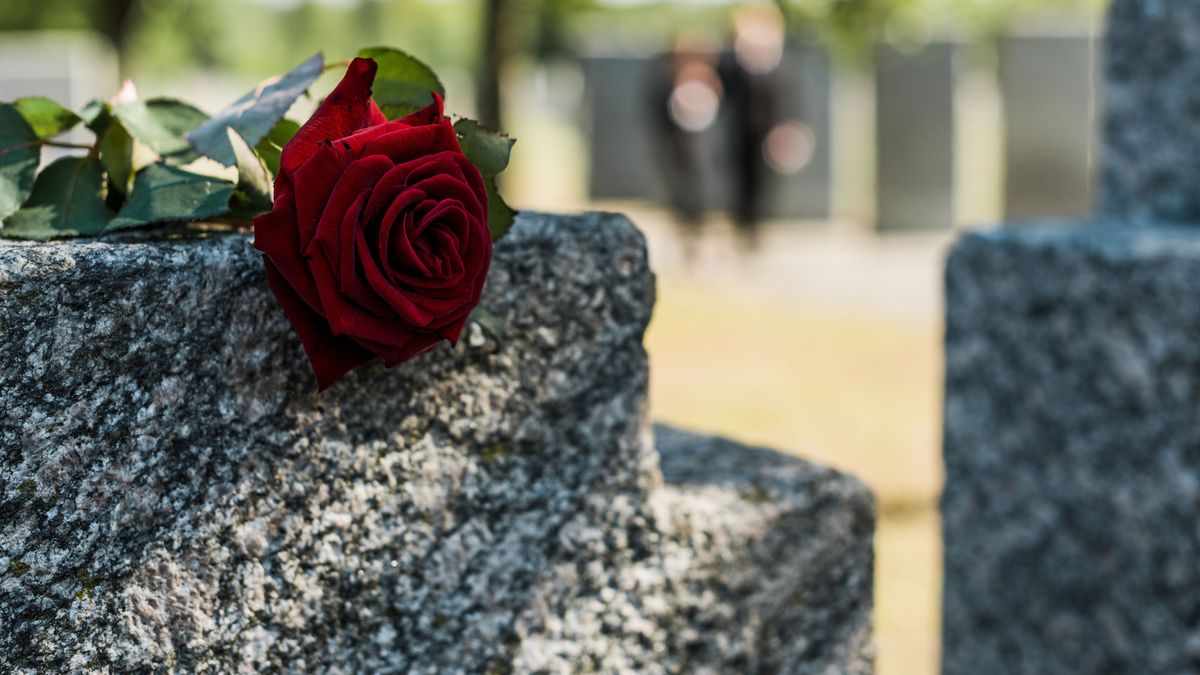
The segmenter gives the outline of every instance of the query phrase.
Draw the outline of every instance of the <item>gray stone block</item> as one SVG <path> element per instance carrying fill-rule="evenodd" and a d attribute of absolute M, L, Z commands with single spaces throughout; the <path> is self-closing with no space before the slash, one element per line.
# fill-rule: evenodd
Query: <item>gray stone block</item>
<path fill-rule="evenodd" d="M 640 516 L 637 504 L 613 504 L 604 494 L 592 497 L 596 513 L 607 513 L 602 527 L 571 522 L 561 535 L 570 542 L 584 542 L 602 557 L 582 569 L 570 569 L 539 590 L 537 619 L 518 625 L 522 647 L 514 666 L 518 672 L 697 673 L 770 673 L 867 675 L 874 671 L 870 619 L 872 605 L 874 500 L 869 490 L 855 479 L 766 449 L 750 448 L 719 438 L 698 435 L 659 425 L 654 430 L 664 483 L 650 493 L 644 512 L 649 527 L 634 524 Z"/>
<path fill-rule="evenodd" d="M 868 675 L 873 672 L 874 653 L 872 641 L 874 496 L 864 484 L 849 476 L 767 449 L 747 447 L 727 440 L 684 432 L 659 425 L 655 437 L 666 487 L 651 499 L 664 533 L 662 556 L 677 622 L 671 632 L 676 646 L 678 672 L 736 672 Z M 681 619 L 694 616 L 692 626 Z"/>
<path fill-rule="evenodd" d="M 647 446 L 641 435 L 647 371 L 641 340 L 655 294 L 641 234 L 622 217 L 598 215 L 563 218 L 526 215 L 499 245 L 482 306 L 496 318 L 498 341 L 474 324 L 456 349 L 444 346 L 392 371 L 366 367 L 318 396 L 306 359 L 264 283 L 259 255 L 241 234 L 135 243 L 0 244 L 0 475 L 4 489 L 0 509 L 0 671 L 110 668 L 120 672 L 165 667 L 186 671 L 276 668 L 376 672 L 463 670 L 475 673 L 511 661 L 520 644 L 514 626 L 530 609 L 529 597 L 560 566 L 583 568 L 596 558 L 586 543 L 563 538 L 566 524 L 605 514 L 584 511 L 593 496 L 639 504 Z"/>
<path fill-rule="evenodd" d="M 458 347 L 443 346 L 390 372 L 376 366 L 361 369 L 318 396 L 301 349 L 263 283 L 261 261 L 244 234 L 159 235 L 54 244 L 0 244 L 0 672 L 150 671 L 523 672 L 537 669 L 663 672 L 702 668 L 794 672 L 868 672 L 872 512 L 869 494 L 855 481 L 775 455 L 664 432 L 666 486 L 662 484 L 644 420 L 647 370 L 642 338 L 655 295 L 642 236 L 623 217 L 599 214 L 562 217 L 526 213 L 499 246 L 484 298 L 488 328 L 472 322 Z"/>
<path fill-rule="evenodd" d="M 119 86 L 118 57 L 115 49 L 99 35 L 83 32 L 38 31 L 34 32 L 0 32 L 0 100 L 9 101 L 24 96 L 47 96 L 76 110 L 92 99 L 113 96 Z"/>
<path fill-rule="evenodd" d="M 1086 34 L 1039 34 L 1023 33 L 1006 35 L 999 42 L 999 79 L 1003 103 L 1004 127 L 1004 216 L 1010 219 L 1057 216 L 1084 216 L 1092 211 L 1093 166 L 1098 160 L 1098 123 L 1093 122 L 1099 102 L 1099 70 L 1095 36 Z"/>
<path fill-rule="evenodd" d="M 1126 221 L 1080 225 L 1056 223 L 966 234 L 953 249 L 947 267 L 945 455 L 947 479 L 942 505 L 945 532 L 944 671 L 947 675 L 1124 673 L 1155 674 L 1193 672 L 1200 664 L 1200 472 L 1200 292 L 1200 233 L 1188 227 L 1130 227 Z"/>
<path fill-rule="evenodd" d="M 1193 225 L 1200 221 L 1200 160 L 1200 134 L 1196 133 L 1196 111 L 1200 109 L 1200 42 L 1200 3 L 1175 0 L 1115 0 L 1110 11 L 1106 42 L 1106 73 L 1102 207 L 1108 213 L 1136 220 L 1163 220 Z"/>
<path fill-rule="evenodd" d="M 662 170 L 655 104 L 651 99 L 656 77 L 656 62 L 654 58 L 643 56 L 598 56 L 583 59 L 583 65 L 589 109 L 589 196 L 595 199 L 642 199 L 663 203 L 668 197 Z"/>
<path fill-rule="evenodd" d="M 783 67 L 785 75 L 783 88 L 782 113 L 788 119 L 798 119 L 811 129 L 814 141 L 813 154 L 808 164 L 793 175 L 770 174 L 767 215 L 778 218 L 796 218 L 829 219 L 832 213 L 833 175 L 833 126 L 834 68 L 828 53 L 819 44 L 808 42 L 795 42 L 785 52 Z"/>
<path fill-rule="evenodd" d="M 947 229 L 954 225 L 956 216 L 955 139 L 955 87 L 958 44 L 938 40 L 913 53 L 881 44 L 875 55 L 876 111 L 876 228 L 883 231 Z"/>

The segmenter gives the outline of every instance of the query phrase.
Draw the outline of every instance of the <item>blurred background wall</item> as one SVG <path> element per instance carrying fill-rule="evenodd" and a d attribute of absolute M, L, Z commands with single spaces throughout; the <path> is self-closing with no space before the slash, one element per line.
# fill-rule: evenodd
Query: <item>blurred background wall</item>
<path fill-rule="evenodd" d="M 41 93 L 77 107 L 133 78 L 142 95 L 179 96 L 215 112 L 265 77 L 288 69 L 318 50 L 338 60 L 369 44 L 398 46 L 429 62 L 444 79 L 451 111 L 481 117 L 517 137 L 512 166 L 502 178 L 510 203 L 526 209 L 627 211 L 646 232 L 660 282 L 659 304 L 650 333 L 653 414 L 667 421 L 777 447 L 854 472 L 872 485 L 880 499 L 876 617 L 880 674 L 934 673 L 937 669 L 940 596 L 940 532 L 936 508 L 940 488 L 941 268 L 943 251 L 957 227 L 1001 219 L 1083 214 L 1090 208 L 1092 173 L 1096 163 L 1097 39 L 1105 0 L 675 0 L 8 0 L 0 4 L 0 100 Z M 310 108 L 337 78 L 329 74 L 299 107 Z"/>

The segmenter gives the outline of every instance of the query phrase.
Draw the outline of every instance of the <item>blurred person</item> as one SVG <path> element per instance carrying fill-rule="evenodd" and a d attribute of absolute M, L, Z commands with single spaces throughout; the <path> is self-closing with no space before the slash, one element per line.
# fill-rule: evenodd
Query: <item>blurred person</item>
<path fill-rule="evenodd" d="M 721 56 L 718 70 L 725 95 L 725 106 L 727 111 L 730 173 L 733 179 L 732 215 L 744 243 L 751 248 L 757 247 L 769 171 L 766 143 L 772 132 L 781 122 L 781 93 L 780 70 L 784 48 L 784 23 L 778 9 L 772 4 L 748 4 L 736 8 L 731 16 L 732 48 Z"/>
<path fill-rule="evenodd" d="M 723 89 L 716 67 L 716 52 L 700 41 L 682 35 L 674 43 L 672 49 L 660 57 L 650 93 L 651 115 L 654 125 L 653 137 L 659 145 L 658 153 L 662 161 L 662 172 L 672 208 L 685 233 L 685 255 L 689 262 L 693 259 L 702 216 L 706 206 L 703 187 L 705 179 L 705 149 L 702 135 L 718 120 Z"/>

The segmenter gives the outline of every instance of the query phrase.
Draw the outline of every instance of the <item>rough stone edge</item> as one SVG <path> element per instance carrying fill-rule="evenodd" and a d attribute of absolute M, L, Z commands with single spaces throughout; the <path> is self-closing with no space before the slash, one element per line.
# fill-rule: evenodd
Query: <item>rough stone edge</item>
<path fill-rule="evenodd" d="M 1059 249 L 1069 253 L 1115 259 L 1136 256 L 1160 255 L 1170 257 L 1191 258 L 1200 254 L 1200 239 L 1197 235 L 1197 225 L 1104 218 L 1090 218 L 1076 219 L 1062 218 L 1010 222 L 966 231 L 958 236 L 950 250 L 948 261 L 953 262 L 960 253 L 998 245 L 1012 245 L 1050 250 Z"/>
<path fill-rule="evenodd" d="M 698 666 L 743 668 L 752 663 L 756 672 L 868 674 L 874 672 L 875 647 L 873 639 L 874 536 L 878 513 L 874 493 L 856 477 L 767 448 L 746 446 L 728 439 L 689 432 L 658 423 L 653 428 L 664 484 L 650 499 L 664 530 L 669 556 L 673 545 L 691 546 L 696 552 L 696 567 L 686 581 L 704 587 L 703 593 L 727 594 L 736 614 L 729 624 L 714 631 L 696 657 Z"/>

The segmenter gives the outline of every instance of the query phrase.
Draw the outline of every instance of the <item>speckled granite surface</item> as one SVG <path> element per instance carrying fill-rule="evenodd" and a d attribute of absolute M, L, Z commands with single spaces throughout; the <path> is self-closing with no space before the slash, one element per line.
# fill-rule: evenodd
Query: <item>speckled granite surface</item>
<path fill-rule="evenodd" d="M 945 536 L 943 670 L 947 675 L 1134 673 L 1152 675 L 1200 672 L 1200 297 L 1200 126 L 1200 3 L 1182 0 L 1113 0 L 1104 41 L 1105 93 L 1102 202 L 1100 215 L 1088 222 L 1023 224 L 964 235 L 954 247 L 947 266 L 946 393 L 944 447 L 946 482 L 942 505 Z"/>
<path fill-rule="evenodd" d="M 535 669 L 666 672 L 736 664 L 768 672 L 862 672 L 869 657 L 870 497 L 856 483 L 787 459 L 780 482 L 679 479 L 663 487 L 644 418 L 647 366 L 641 339 L 653 305 L 654 286 L 640 233 L 622 217 L 598 214 L 569 217 L 526 214 L 499 247 L 483 304 L 487 328 L 471 324 L 458 348 L 442 347 L 392 371 L 366 367 L 319 397 L 300 347 L 263 284 L 261 263 L 243 234 L 218 234 L 181 241 L 0 246 L 0 514 L 0 672 L 218 672 L 262 670 L 344 672 L 522 672 Z M 730 465 L 730 475 L 762 475 Z"/>
<path fill-rule="evenodd" d="M 1055 223 L 973 233 L 959 240 L 948 261 L 945 436 L 946 484 L 942 506 L 945 533 L 944 672 L 948 675 L 1137 673 L 1150 675 L 1195 672 L 1200 665 L 1200 339 L 1200 229 L 1182 227 Z"/>
<path fill-rule="evenodd" d="M 723 439 L 657 426 L 654 433 L 666 487 L 654 493 L 650 501 L 662 533 L 661 568 L 667 570 L 669 595 L 674 608 L 674 624 L 669 634 L 679 672 L 870 675 L 873 671 L 874 651 L 872 642 L 874 497 L 866 486 L 854 478 L 767 449 L 746 447 Z"/>
<path fill-rule="evenodd" d="M 576 218 L 526 217 L 499 247 L 483 306 L 496 320 L 499 343 L 474 326 L 455 350 L 446 346 L 392 371 L 368 367 L 319 397 L 300 347 L 266 289 L 259 258 L 244 235 L 216 235 L 203 241 L 6 247 L 0 250 L 0 386 L 6 404 L 0 412 L 0 570 L 0 671 L 31 665 L 51 671 L 93 665 L 123 671 L 145 667 L 224 671 L 233 666 L 367 670 L 458 667 L 473 671 L 506 662 L 517 645 L 512 627 L 531 590 L 554 564 L 580 562 L 558 530 L 578 516 L 590 494 L 637 501 L 640 459 L 650 451 L 641 434 L 647 360 L 640 341 L 655 297 L 642 237 L 624 218 L 592 215 Z"/>
<path fill-rule="evenodd" d="M 799 675 L 868 675 L 873 672 L 874 654 L 870 621 L 873 593 L 873 539 L 876 509 L 872 493 L 858 480 L 783 454 L 659 425 L 654 431 L 663 480 L 642 504 L 592 495 L 587 511 L 563 528 L 560 537 L 581 547 L 586 564 L 561 567 L 537 589 L 532 611 L 523 614 L 516 627 L 521 642 L 511 666 L 518 673 L 789 673 Z"/>
<path fill-rule="evenodd" d="M 1200 95 L 1200 4 L 1189 0 L 1113 0 L 1106 29 L 1104 56 L 1103 169 L 1102 210 L 1112 215 L 1138 221 L 1168 221 L 1194 226 L 1200 223 L 1200 161 L 1200 134 L 1196 134 Z"/>

